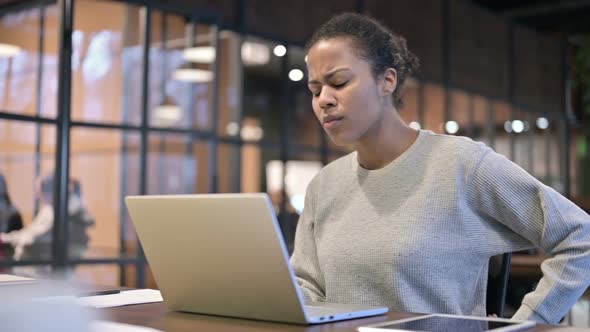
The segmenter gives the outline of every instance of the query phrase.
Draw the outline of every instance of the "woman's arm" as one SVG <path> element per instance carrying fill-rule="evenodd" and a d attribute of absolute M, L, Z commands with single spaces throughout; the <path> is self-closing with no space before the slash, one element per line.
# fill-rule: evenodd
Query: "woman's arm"
<path fill-rule="evenodd" d="M 467 192 L 470 202 L 480 215 L 485 216 L 484 220 L 499 221 L 512 231 L 520 235 L 551 256 L 541 266 L 543 276 L 534 291 L 526 295 L 520 307 L 513 318 L 518 319 L 530 319 L 550 323 L 557 323 L 590 285 L 590 216 L 574 204 L 551 188 L 543 184 L 518 166 L 501 155 L 490 150 L 484 154 L 468 181 Z M 506 234 L 507 242 L 510 236 Z"/>
<path fill-rule="evenodd" d="M 316 181 L 312 181 L 306 191 L 304 210 L 301 215 L 297 226 L 293 253 L 290 260 L 299 284 L 302 290 L 304 297 L 307 302 L 325 302 L 324 284 L 317 256 L 314 232 L 315 220 L 314 216 L 315 211 L 313 183 Z"/>

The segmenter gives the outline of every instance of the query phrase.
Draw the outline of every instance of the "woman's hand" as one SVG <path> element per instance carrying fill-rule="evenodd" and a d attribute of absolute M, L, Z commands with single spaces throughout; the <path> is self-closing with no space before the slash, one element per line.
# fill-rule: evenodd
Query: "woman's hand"
<path fill-rule="evenodd" d="M 0 233 L 0 241 L 3 243 L 8 243 L 12 244 L 12 242 L 14 239 L 14 237 L 10 234 L 12 233 Z"/>

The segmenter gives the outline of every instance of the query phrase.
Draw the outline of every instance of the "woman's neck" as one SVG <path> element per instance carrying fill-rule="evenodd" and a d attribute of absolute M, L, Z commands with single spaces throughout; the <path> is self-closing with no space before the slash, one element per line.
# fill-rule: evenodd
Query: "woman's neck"
<path fill-rule="evenodd" d="M 405 124 L 395 109 L 384 111 L 381 119 L 375 123 L 375 127 L 370 129 L 368 134 L 364 137 L 356 144 L 357 156 L 359 164 L 364 168 L 370 170 L 381 169 L 396 159 L 411 146 L 418 136 L 418 132 Z"/>

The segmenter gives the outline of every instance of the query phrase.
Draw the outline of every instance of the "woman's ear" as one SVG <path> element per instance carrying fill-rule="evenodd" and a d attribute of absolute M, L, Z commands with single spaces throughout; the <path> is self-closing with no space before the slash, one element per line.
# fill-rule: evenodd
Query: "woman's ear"
<path fill-rule="evenodd" d="M 387 68 L 383 74 L 382 86 L 381 91 L 384 96 L 391 95 L 395 90 L 397 86 L 397 73 L 395 69 L 393 68 Z"/>

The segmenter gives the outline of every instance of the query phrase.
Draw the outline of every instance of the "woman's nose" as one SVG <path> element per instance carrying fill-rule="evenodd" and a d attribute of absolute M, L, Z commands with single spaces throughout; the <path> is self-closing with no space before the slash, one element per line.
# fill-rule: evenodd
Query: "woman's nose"
<path fill-rule="evenodd" d="M 320 107 L 324 109 L 326 108 L 330 108 L 336 106 L 337 102 L 336 99 L 330 89 L 324 88 L 323 88 L 320 94 L 318 101 Z"/>

